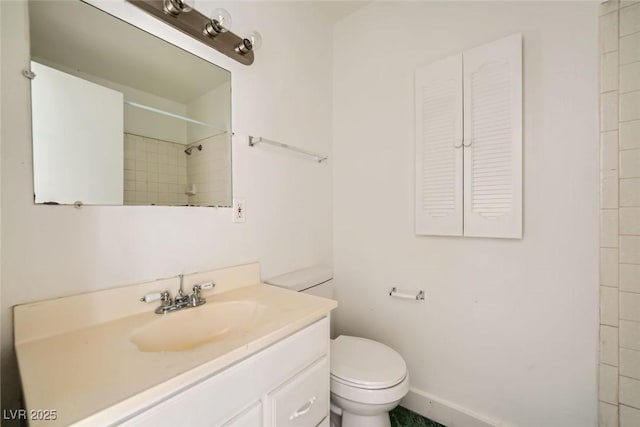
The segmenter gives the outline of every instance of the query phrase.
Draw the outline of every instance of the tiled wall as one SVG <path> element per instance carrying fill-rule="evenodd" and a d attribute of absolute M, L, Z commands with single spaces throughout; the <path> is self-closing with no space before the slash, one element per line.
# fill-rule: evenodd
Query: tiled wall
<path fill-rule="evenodd" d="M 615 1 L 610 0 L 601 4 L 600 31 L 600 175 L 601 179 L 600 198 L 601 215 L 600 238 L 600 353 L 599 404 L 600 426 L 613 427 L 640 427 L 640 2 Z"/>
<path fill-rule="evenodd" d="M 185 146 L 180 144 L 125 133 L 124 144 L 124 205 L 147 205 L 151 204 L 168 205 L 187 205 L 187 196 L 185 192 L 187 184 L 187 156 L 184 152 Z"/>
<path fill-rule="evenodd" d="M 191 145 L 202 144 L 202 151 L 192 150 L 192 154 L 187 157 L 187 168 L 188 172 L 187 181 L 189 185 L 195 185 L 196 194 L 188 197 L 188 204 L 200 206 L 231 206 L 231 150 L 228 133 L 207 138 Z"/>

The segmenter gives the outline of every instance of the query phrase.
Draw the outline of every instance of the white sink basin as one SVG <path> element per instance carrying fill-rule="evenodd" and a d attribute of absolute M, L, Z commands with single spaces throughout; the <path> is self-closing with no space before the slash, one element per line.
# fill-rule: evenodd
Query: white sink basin
<path fill-rule="evenodd" d="M 130 339 L 142 352 L 170 352 L 187 351 L 223 338 L 231 332 L 250 328 L 261 321 L 268 309 L 265 305 L 252 301 L 228 301 L 226 302 L 210 303 L 200 306 L 162 315 L 158 315 L 157 319 L 139 328 L 132 333 Z"/>

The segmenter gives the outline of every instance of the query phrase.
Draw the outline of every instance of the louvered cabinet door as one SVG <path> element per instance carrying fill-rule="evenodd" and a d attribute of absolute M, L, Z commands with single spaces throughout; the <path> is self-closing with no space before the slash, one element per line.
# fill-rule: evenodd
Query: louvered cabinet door
<path fill-rule="evenodd" d="M 461 236 L 463 232 L 462 225 L 462 157 L 462 55 L 456 55 L 418 69 L 416 73 L 416 189 L 415 207 L 416 215 L 416 234 L 429 235 L 446 235 Z"/>
<path fill-rule="evenodd" d="M 464 236 L 516 238 L 522 237 L 522 49 L 521 34 L 515 34 L 506 38 L 464 52 Z"/>

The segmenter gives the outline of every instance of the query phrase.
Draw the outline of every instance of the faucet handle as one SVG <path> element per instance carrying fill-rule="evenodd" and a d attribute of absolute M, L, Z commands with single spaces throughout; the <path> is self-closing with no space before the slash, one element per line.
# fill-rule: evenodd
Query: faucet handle
<path fill-rule="evenodd" d="M 202 290 L 206 290 L 211 289 L 216 285 L 212 282 L 204 282 L 206 283 L 198 284 L 194 285 L 193 290 L 194 292 L 198 292 Z"/>
<path fill-rule="evenodd" d="M 163 305 L 167 305 L 167 301 L 170 305 L 170 295 L 168 291 L 162 291 L 164 292 L 159 292 L 149 293 L 143 296 L 140 300 L 142 302 L 148 303 L 153 302 L 159 300 L 161 300 Z"/>

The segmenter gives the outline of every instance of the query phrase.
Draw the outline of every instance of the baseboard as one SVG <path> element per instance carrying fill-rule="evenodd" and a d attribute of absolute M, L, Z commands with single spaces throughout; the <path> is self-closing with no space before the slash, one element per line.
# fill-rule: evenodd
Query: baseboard
<path fill-rule="evenodd" d="M 448 427 L 509 427 L 506 423 L 493 420 L 457 405 L 414 388 L 410 388 L 409 392 L 401 401 L 400 405 L 412 411 L 432 420 L 440 423 Z"/>

